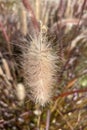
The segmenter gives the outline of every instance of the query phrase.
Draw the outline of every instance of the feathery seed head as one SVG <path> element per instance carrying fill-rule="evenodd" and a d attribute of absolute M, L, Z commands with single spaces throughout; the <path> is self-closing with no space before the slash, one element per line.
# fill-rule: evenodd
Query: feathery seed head
<path fill-rule="evenodd" d="M 57 64 L 58 59 L 57 55 L 53 50 L 51 43 L 48 42 L 47 37 L 40 33 L 41 34 L 37 37 L 39 38 L 33 38 L 29 45 L 28 43 L 23 51 L 23 60 L 22 64 L 24 72 L 24 76 L 26 87 L 27 85 L 27 90 L 29 91 L 31 98 L 34 102 L 40 104 L 40 105 L 44 105 L 49 102 L 53 94 L 53 87 L 55 86 L 56 82 Z"/>

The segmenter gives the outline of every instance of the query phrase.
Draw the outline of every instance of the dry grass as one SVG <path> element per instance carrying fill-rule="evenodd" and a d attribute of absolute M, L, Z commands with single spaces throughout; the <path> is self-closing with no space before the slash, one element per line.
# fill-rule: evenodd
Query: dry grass
<path fill-rule="evenodd" d="M 45 0 L 45 2 L 41 0 L 31 0 L 33 1 L 25 0 L 19 1 L 13 0 L 0 0 L 0 130 L 87 130 L 87 22 L 86 24 L 87 18 L 87 0 L 60 0 L 56 1 L 52 0 Z M 43 25 L 43 31 L 47 31 L 48 40 L 51 44 L 54 50 L 54 54 L 58 49 L 59 65 L 59 72 L 57 78 L 58 81 L 55 87 L 57 88 L 50 103 L 43 107 L 36 104 L 30 100 L 30 95 L 25 88 L 23 72 L 21 65 L 21 61 L 20 60 L 23 53 L 22 51 L 27 45 L 27 41 L 31 44 L 31 38 L 38 37 L 40 29 L 40 21 Z M 25 72 L 27 68 L 24 68 Z M 31 82 L 34 82 L 33 78 Z"/>

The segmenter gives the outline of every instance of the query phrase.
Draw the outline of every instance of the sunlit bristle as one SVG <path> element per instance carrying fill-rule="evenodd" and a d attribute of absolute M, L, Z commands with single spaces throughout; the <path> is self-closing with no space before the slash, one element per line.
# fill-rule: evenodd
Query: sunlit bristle
<path fill-rule="evenodd" d="M 29 92 L 30 92 L 31 99 L 36 103 L 41 104 L 39 105 L 44 105 L 49 102 L 53 94 L 53 87 L 55 86 L 56 82 L 56 75 L 57 67 L 56 62 L 57 64 L 58 60 L 56 53 L 54 52 L 50 42 L 48 42 L 47 37 L 42 35 L 41 32 L 38 38 L 33 38 L 29 46 L 27 45 L 26 49 L 23 50 L 23 60 L 22 64 L 24 72 L 25 83 Z"/>

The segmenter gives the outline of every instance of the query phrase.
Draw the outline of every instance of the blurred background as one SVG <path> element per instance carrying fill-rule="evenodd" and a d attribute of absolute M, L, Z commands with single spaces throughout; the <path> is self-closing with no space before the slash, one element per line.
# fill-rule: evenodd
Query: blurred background
<path fill-rule="evenodd" d="M 87 0 L 0 0 L 0 130 L 87 130 Z M 29 36 L 33 36 L 32 37 L 40 31 L 40 23 L 42 26 L 44 31 L 46 31 L 49 41 L 51 40 L 53 45 L 51 46 L 56 46 L 56 49 L 54 51 L 58 50 L 58 57 L 60 58 L 59 62 L 58 79 L 58 83 L 56 87 L 56 91 L 50 103 L 43 107 L 39 106 L 40 105 L 34 103 L 30 100 L 29 96 L 26 92 L 24 81 L 23 72 L 21 66 L 20 59 L 22 51 L 22 47 L 27 44 L 25 39 L 29 40 Z"/>

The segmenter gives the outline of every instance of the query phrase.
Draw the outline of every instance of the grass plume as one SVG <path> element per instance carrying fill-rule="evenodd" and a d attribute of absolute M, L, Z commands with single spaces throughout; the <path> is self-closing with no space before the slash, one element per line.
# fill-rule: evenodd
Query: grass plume
<path fill-rule="evenodd" d="M 52 97 L 53 91 L 53 86 L 55 86 L 56 82 L 57 67 L 58 57 L 55 51 L 54 52 L 52 46 L 50 42 L 48 42 L 47 37 L 40 33 L 40 34 L 37 39 L 37 37 L 33 38 L 29 45 L 28 43 L 25 48 L 24 50 L 23 48 L 23 56 L 22 65 L 24 72 L 25 82 L 29 91 L 30 91 L 30 96 L 33 101 L 41 105 L 44 105 L 49 102 L 51 97 Z"/>

